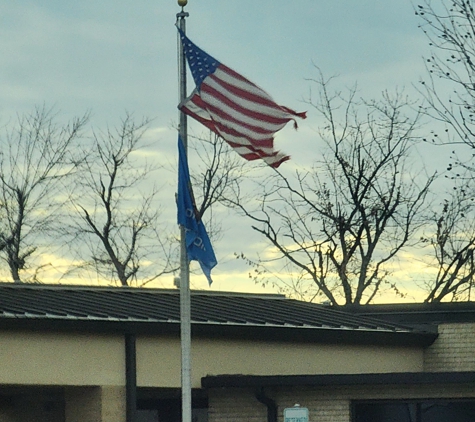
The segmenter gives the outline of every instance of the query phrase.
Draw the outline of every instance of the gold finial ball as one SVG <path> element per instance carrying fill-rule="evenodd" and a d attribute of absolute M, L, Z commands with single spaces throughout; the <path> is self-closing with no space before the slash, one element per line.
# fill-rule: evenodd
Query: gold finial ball
<path fill-rule="evenodd" d="M 177 0 L 179 6 L 181 7 L 185 7 L 187 5 L 188 1 L 189 0 Z"/>

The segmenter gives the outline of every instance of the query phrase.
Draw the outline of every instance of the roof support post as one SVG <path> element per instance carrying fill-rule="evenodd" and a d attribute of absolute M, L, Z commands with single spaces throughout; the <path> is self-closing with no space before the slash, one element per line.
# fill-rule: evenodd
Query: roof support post
<path fill-rule="evenodd" d="M 137 385 L 136 384 L 136 338 L 135 334 L 127 333 L 125 335 L 125 353 L 126 385 L 126 422 L 136 422 Z"/>

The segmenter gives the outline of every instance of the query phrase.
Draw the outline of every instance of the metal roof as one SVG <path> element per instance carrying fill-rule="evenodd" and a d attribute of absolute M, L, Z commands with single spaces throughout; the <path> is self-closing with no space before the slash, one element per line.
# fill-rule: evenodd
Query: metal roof
<path fill-rule="evenodd" d="M 346 305 L 338 309 L 357 315 L 380 319 L 397 324 L 408 324 L 412 326 L 427 324 L 458 323 L 464 323 L 475 322 L 475 302 L 470 301 L 466 302 L 452 302 L 430 303 L 408 303 L 386 304 L 354 305 Z"/>
<path fill-rule="evenodd" d="M 48 285 L 0 283 L 0 328 L 17 327 L 73 327 L 92 327 L 130 329 L 144 329 L 176 331 L 180 321 L 180 290 L 170 289 L 79 286 L 73 285 Z M 324 341 L 332 340 L 324 332 L 331 333 L 333 340 L 344 341 L 349 339 L 348 334 L 368 339 L 381 334 L 421 340 L 435 339 L 433 333 L 423 332 L 412 327 L 336 310 L 326 306 L 289 299 L 281 295 L 244 294 L 197 291 L 191 291 L 191 312 L 192 326 L 195 333 L 207 331 L 222 335 L 239 332 L 243 335 L 266 333 L 272 336 L 279 332 L 294 339 L 296 333 L 305 336 L 312 332 L 311 339 L 315 340 L 315 332 Z"/>

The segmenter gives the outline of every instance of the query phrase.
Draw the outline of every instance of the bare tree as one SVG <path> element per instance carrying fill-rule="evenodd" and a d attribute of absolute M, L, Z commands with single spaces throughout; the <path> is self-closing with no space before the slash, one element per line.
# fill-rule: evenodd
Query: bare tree
<path fill-rule="evenodd" d="M 0 140 L 0 228 L 1 238 L 0 253 L 7 264 L 12 280 L 16 282 L 27 281 L 37 281 L 39 266 L 33 264 L 34 257 L 38 254 L 38 249 L 45 245 L 48 238 L 52 233 L 57 217 L 57 213 L 62 203 L 61 190 L 64 180 L 76 170 L 80 159 L 74 156 L 76 150 L 75 143 L 88 118 L 87 114 L 64 125 L 55 122 L 55 114 L 43 107 L 36 109 L 33 113 L 18 117 L 16 124 L 4 127 L 4 133 Z"/>
<path fill-rule="evenodd" d="M 423 94 L 427 102 L 424 111 L 430 116 L 444 128 L 443 137 L 434 130 L 432 141 L 437 144 L 448 144 L 468 146 L 473 153 L 460 152 L 460 148 L 453 149 L 447 169 L 455 184 L 453 192 L 443 204 L 441 210 L 433 215 L 434 230 L 431 235 L 424 236 L 423 240 L 433 248 L 433 265 L 436 269 L 436 278 L 427 284 L 428 294 L 426 302 L 438 302 L 442 300 L 466 300 L 470 298 L 474 272 L 473 253 L 475 234 L 473 222 L 473 203 L 475 196 L 472 186 L 474 170 L 473 160 L 475 143 L 475 14 L 473 2 L 465 0 L 424 0 L 414 8 L 421 21 L 421 27 L 428 38 L 432 52 L 426 59 L 427 80 L 421 81 Z"/>
<path fill-rule="evenodd" d="M 320 135 L 328 147 L 322 159 L 309 171 L 296 171 L 292 177 L 276 170 L 264 183 L 264 191 L 257 201 L 258 205 L 254 209 L 238 200 L 233 201 L 254 223 L 253 229 L 262 234 L 275 250 L 274 259 L 293 266 L 293 281 L 310 283 L 316 288 L 315 297 L 324 297 L 333 304 L 367 303 L 374 299 L 390 272 L 388 264 L 413 238 L 413 234 L 425 223 L 421 213 L 428 190 L 434 178 L 411 173 L 408 160 L 419 116 L 412 113 L 410 105 L 402 95 L 391 96 L 385 92 L 382 99 L 358 105 L 355 99 L 355 90 L 350 90 L 346 99 L 340 93 L 330 94 L 327 81 L 321 76 L 315 81 L 319 87 L 319 99 L 311 104 L 323 119 Z M 309 290 L 298 287 L 298 294 Z"/>
<path fill-rule="evenodd" d="M 473 192 L 473 187 L 467 186 L 467 180 L 455 186 L 450 197 L 443 202 L 441 211 L 433 213 L 432 220 L 434 229 L 431 235 L 422 237 L 422 242 L 428 244 L 433 250 L 433 260 L 432 265 L 436 271 L 435 278 L 425 284 L 428 292 L 425 302 L 439 302 L 443 300 L 470 300 L 472 287 L 474 283 L 475 267 L 474 253 L 475 247 L 475 206 Z"/>
<path fill-rule="evenodd" d="M 191 175 L 193 183 L 195 196 L 197 204 L 197 211 L 200 218 L 206 215 L 207 220 L 212 224 L 206 226 L 209 231 L 211 236 L 216 239 L 219 235 L 221 231 L 218 220 L 212 218 L 212 207 L 224 202 L 244 181 L 250 177 L 251 169 L 246 165 L 246 161 L 239 156 L 218 136 L 210 131 L 208 137 L 200 136 L 191 136 L 192 141 L 189 145 L 191 150 L 196 154 L 197 159 L 193 164 L 194 171 Z"/>
<path fill-rule="evenodd" d="M 421 28 L 428 37 L 432 52 L 426 59 L 426 66 L 428 71 L 429 79 L 421 82 L 423 87 L 422 91 L 428 103 L 426 111 L 431 117 L 443 123 L 448 137 L 445 139 L 436 133 L 432 140 L 436 142 L 465 144 L 475 149 L 475 14 L 472 0 L 425 0 L 420 4 L 416 6 L 416 13 L 421 19 Z"/>
<path fill-rule="evenodd" d="M 99 278 L 123 286 L 129 286 L 135 284 L 143 285 L 175 270 L 174 251 L 175 245 L 172 237 L 167 235 L 166 230 L 159 230 L 159 220 L 160 212 L 157 201 L 158 189 L 152 179 L 154 168 L 144 160 L 138 161 L 137 154 L 143 146 L 143 136 L 150 122 L 146 118 L 139 123 L 135 122 L 131 115 L 126 115 L 118 127 L 104 132 L 95 132 L 93 136 L 94 147 L 85 160 L 72 198 L 72 202 L 77 212 L 72 231 L 76 238 L 87 248 L 77 247 L 77 240 L 73 245 L 83 263 L 80 269 L 93 268 Z"/>

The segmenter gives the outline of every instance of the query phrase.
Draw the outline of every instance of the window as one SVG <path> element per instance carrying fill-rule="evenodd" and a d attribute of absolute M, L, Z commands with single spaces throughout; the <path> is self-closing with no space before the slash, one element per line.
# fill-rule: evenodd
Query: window
<path fill-rule="evenodd" d="M 407 401 L 389 401 L 355 402 L 353 405 L 353 422 L 475 422 L 475 400 L 409 400 Z"/>

